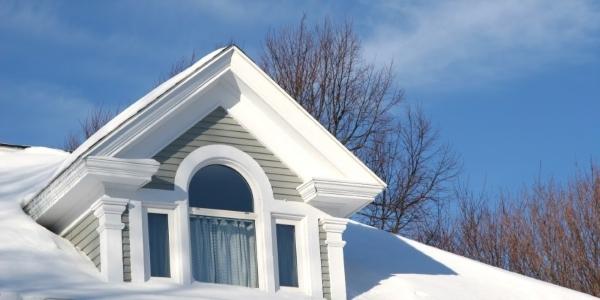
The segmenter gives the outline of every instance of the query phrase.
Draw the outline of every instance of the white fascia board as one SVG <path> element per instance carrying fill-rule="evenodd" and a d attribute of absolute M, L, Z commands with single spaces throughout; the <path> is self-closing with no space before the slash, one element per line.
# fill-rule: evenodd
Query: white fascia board
<path fill-rule="evenodd" d="M 301 185 L 297 189 L 304 201 L 308 204 L 320 209 L 333 216 L 343 218 L 348 217 L 374 200 L 374 198 L 384 189 L 380 185 L 374 184 L 368 184 L 327 179 L 314 179 Z"/>
<path fill-rule="evenodd" d="M 190 109 L 190 103 L 216 84 L 223 75 L 228 72 L 232 50 L 223 52 L 211 62 L 199 69 L 177 84 L 177 86 L 169 91 L 125 123 L 119 128 L 106 137 L 104 142 L 89 153 L 93 155 L 128 157 L 150 157 L 152 153 L 128 153 L 131 147 L 136 145 L 139 140 L 149 141 L 146 137 L 153 134 L 153 130 L 168 121 L 170 117 L 177 116 L 173 121 L 189 127 L 189 122 L 197 123 L 197 120 L 188 119 L 181 119 L 178 113 Z M 158 146 L 165 146 L 161 140 L 155 145 L 145 145 L 145 148 L 154 150 Z M 180 135 L 172 132 L 169 138 L 174 139 Z"/>
<path fill-rule="evenodd" d="M 234 47 L 234 54 L 231 59 L 231 69 L 243 87 L 249 88 L 268 104 L 286 123 L 298 133 L 318 151 L 318 155 L 323 155 L 343 173 L 347 180 L 357 181 L 386 187 L 386 183 L 370 170 L 366 165 L 344 146 L 290 96 L 241 51 Z M 301 166 L 305 162 L 280 157 L 294 169 L 293 164 Z"/>
<path fill-rule="evenodd" d="M 159 163 L 151 159 L 125 159 L 90 156 L 83 160 L 79 160 L 69 173 L 61 177 L 50 193 L 43 193 L 36 198 L 36 202 L 31 202 L 24 208 L 37 222 L 48 227 L 56 232 L 60 232 L 73 221 L 90 208 L 93 203 L 102 195 L 109 195 L 117 197 L 128 197 L 133 195 L 138 189 L 151 180 L 152 175 L 158 170 Z"/>
<path fill-rule="evenodd" d="M 101 128 L 77 148 L 63 163 L 56 171 L 51 181 L 32 198 L 24 204 L 27 205 L 43 194 L 51 193 L 56 187 L 55 181 L 62 177 L 67 176 L 65 173 L 72 173 L 75 166 L 81 158 L 90 155 L 114 156 L 105 153 L 113 153 L 119 150 L 118 146 L 122 144 L 109 141 L 120 135 L 120 129 L 125 125 L 130 123 L 139 117 L 140 113 L 145 111 L 155 103 L 171 94 L 175 91 L 180 91 L 178 87 L 196 76 L 192 76 L 212 65 L 211 62 L 219 58 L 232 51 L 232 46 L 225 48 L 221 48 L 214 51 L 203 57 L 191 66 L 163 83 L 125 109 Z"/>

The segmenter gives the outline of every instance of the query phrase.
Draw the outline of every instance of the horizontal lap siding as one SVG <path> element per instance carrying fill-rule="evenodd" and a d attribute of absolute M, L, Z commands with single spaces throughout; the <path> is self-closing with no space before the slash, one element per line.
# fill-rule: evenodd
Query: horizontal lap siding
<path fill-rule="evenodd" d="M 123 267 L 123 279 L 127 282 L 131 281 L 131 270 L 130 247 L 129 212 L 127 208 L 122 215 L 121 221 L 124 225 L 122 232 L 122 245 Z"/>
<path fill-rule="evenodd" d="M 182 161 L 189 153 L 202 146 L 218 144 L 230 145 L 248 154 L 262 167 L 270 181 L 276 199 L 296 201 L 302 201 L 296 189 L 301 184 L 301 180 L 271 152 L 265 147 L 252 135 L 239 124 L 235 119 L 231 118 L 223 108 L 218 108 L 179 137 L 153 157 L 161 164 L 160 168 L 146 188 L 163 189 L 172 190 L 176 171 Z"/>
<path fill-rule="evenodd" d="M 90 213 L 71 229 L 62 236 L 71 242 L 77 249 L 85 254 L 94 264 L 100 270 L 101 266 L 100 261 L 100 250 L 99 235 L 97 231 L 99 223 L 97 218 L 91 213 Z"/>
<path fill-rule="evenodd" d="M 326 242 L 326 233 L 321 225 L 319 228 L 320 251 L 321 261 L 322 283 L 323 287 L 323 298 L 327 299 L 331 299 L 330 288 L 330 280 L 328 260 L 328 252 Z"/>

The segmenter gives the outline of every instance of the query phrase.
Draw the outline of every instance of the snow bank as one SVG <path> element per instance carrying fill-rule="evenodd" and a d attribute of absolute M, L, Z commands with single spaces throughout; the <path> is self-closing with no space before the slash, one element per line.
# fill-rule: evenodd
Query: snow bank
<path fill-rule="evenodd" d="M 68 242 L 39 225 L 22 211 L 20 204 L 46 185 L 64 162 L 68 160 L 72 155 L 59 150 L 33 147 L 13 152 L 0 152 L 0 300 L 13 299 L 149 299 L 283 299 L 291 298 L 287 295 L 271 296 L 261 291 L 232 286 L 224 289 L 219 285 L 198 283 L 190 286 L 183 286 L 172 284 L 136 284 L 132 283 L 110 284 L 102 282 L 99 272 L 88 258 L 81 254 Z"/>
<path fill-rule="evenodd" d="M 398 236 L 355 222 L 351 222 L 343 236 L 347 242 L 345 248 L 345 261 L 348 298 L 361 299 L 401 299 L 405 300 L 420 299 L 484 299 L 488 300 L 501 299 L 553 300 L 564 299 L 597 299 L 595 297 L 497 268 Z"/>
<path fill-rule="evenodd" d="M 181 286 L 173 284 L 150 284 L 134 283 L 110 284 L 102 282 L 94 265 L 68 242 L 50 232 L 36 223 L 23 212 L 19 204 L 42 188 L 63 163 L 72 156 L 62 151 L 44 148 L 29 148 L 14 152 L 0 153 L 0 300 L 11 299 L 45 299 L 49 298 L 72 299 L 299 299 L 296 295 L 268 295 L 261 291 L 231 286 L 225 289 L 219 285 L 197 283 L 190 286 Z M 348 296 L 355 299 L 570 299 L 597 299 L 587 295 L 495 268 L 351 221 L 344 236 L 347 241 L 345 248 Z"/>

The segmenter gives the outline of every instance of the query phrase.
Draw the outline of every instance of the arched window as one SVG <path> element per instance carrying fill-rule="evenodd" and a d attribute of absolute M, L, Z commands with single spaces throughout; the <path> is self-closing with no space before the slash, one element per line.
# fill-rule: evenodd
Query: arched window
<path fill-rule="evenodd" d="M 231 168 L 223 165 L 209 165 L 199 170 L 192 178 L 189 187 L 189 196 L 190 206 L 194 207 L 210 209 L 216 209 L 245 212 L 253 212 L 253 200 L 252 193 L 248 184 L 244 178 L 237 172 Z"/>
<path fill-rule="evenodd" d="M 238 285 L 252 287 L 258 287 L 258 275 L 257 266 L 255 216 L 253 212 L 253 198 L 251 190 L 247 182 L 242 175 L 230 167 L 215 164 L 204 167 L 197 172 L 192 178 L 189 185 L 190 225 L 192 256 L 192 269 L 195 280 L 205 282 Z"/>

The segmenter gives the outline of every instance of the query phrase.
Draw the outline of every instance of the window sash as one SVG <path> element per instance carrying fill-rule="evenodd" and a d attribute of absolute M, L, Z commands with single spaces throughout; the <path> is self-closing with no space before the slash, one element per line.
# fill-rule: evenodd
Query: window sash
<path fill-rule="evenodd" d="M 240 219 L 247 220 L 252 220 L 256 221 L 257 218 L 256 213 L 248 212 L 243 212 L 223 210 L 191 207 L 190 206 L 189 211 L 190 215 L 194 215 L 211 217 L 218 218 Z"/>
<path fill-rule="evenodd" d="M 255 221 L 250 219 L 227 218 L 196 215 L 190 215 L 190 232 L 192 251 L 192 268 L 195 280 L 205 282 L 253 287 L 258 287 L 258 276 L 257 253 Z"/>
<path fill-rule="evenodd" d="M 169 215 L 162 213 L 147 213 L 148 221 L 148 238 L 150 262 L 150 273 L 152 277 L 170 277 L 170 247 L 169 224 Z"/>
<path fill-rule="evenodd" d="M 278 259 L 278 263 L 279 285 L 286 287 L 299 287 L 298 278 L 298 257 L 297 252 L 296 229 L 296 225 L 282 224 L 276 224 L 277 255 Z"/>

